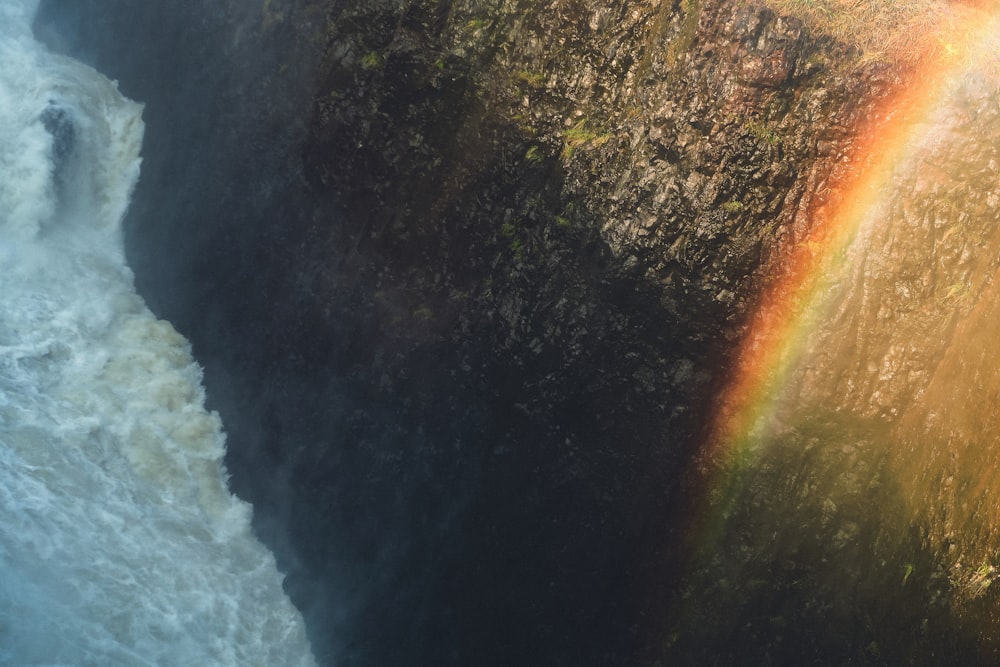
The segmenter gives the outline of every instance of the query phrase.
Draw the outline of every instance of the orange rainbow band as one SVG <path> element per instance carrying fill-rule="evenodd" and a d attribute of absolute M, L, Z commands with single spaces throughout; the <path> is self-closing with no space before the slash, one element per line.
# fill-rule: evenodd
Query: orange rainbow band
<path fill-rule="evenodd" d="M 908 81 L 879 105 L 871 123 L 858 136 L 853 170 L 835 188 L 837 205 L 818 210 L 811 232 L 792 251 L 773 284 L 765 291 L 738 350 L 732 379 L 719 398 L 719 406 L 700 459 L 711 467 L 736 455 L 757 420 L 766 414 L 794 361 L 807 331 L 806 312 L 822 301 L 819 291 L 823 278 L 868 222 L 873 221 L 891 189 L 891 176 L 907 166 L 915 152 L 927 139 L 926 127 L 942 109 L 942 103 L 968 70 L 983 58 L 997 34 L 1000 1 L 976 2 L 977 11 L 969 12 L 957 29 L 962 48 L 943 47 L 925 55 L 913 69 Z"/>

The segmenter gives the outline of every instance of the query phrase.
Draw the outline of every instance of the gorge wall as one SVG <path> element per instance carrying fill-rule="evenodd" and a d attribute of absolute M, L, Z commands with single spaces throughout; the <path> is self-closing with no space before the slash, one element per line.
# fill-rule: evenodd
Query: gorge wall
<path fill-rule="evenodd" d="M 255 529 L 277 553 L 291 598 L 305 613 L 318 659 L 342 665 L 552 665 L 701 664 L 717 652 L 726 663 L 771 639 L 746 636 L 720 650 L 725 631 L 677 644 L 675 632 L 692 461 L 747 317 L 772 267 L 809 229 L 812 212 L 829 201 L 829 185 L 850 165 L 852 133 L 895 82 L 893 69 L 874 64 L 755 3 L 723 0 L 287 0 L 151 3 L 128 0 L 43 0 L 35 31 L 54 47 L 93 64 L 146 106 L 142 176 L 125 226 L 130 259 L 143 298 L 192 341 L 214 407 L 227 425 L 232 489 L 255 505 Z M 815 631 L 844 620 L 832 612 L 813 614 L 789 660 L 831 648 Z"/>

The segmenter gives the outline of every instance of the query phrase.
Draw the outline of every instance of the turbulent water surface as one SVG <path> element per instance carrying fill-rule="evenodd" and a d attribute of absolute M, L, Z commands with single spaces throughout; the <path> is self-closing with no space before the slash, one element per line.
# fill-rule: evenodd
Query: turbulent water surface
<path fill-rule="evenodd" d="M 0 0 L 0 397 L 0 665 L 313 665 L 301 618 L 285 597 L 272 555 L 251 535 L 249 506 L 229 494 L 222 462 L 225 441 L 218 418 L 204 410 L 200 368 L 191 359 L 188 343 L 167 323 L 154 318 L 134 291 L 131 272 L 125 264 L 120 223 L 139 172 L 142 133 L 141 106 L 120 96 L 115 86 L 89 67 L 45 52 L 30 35 L 35 2 Z"/>

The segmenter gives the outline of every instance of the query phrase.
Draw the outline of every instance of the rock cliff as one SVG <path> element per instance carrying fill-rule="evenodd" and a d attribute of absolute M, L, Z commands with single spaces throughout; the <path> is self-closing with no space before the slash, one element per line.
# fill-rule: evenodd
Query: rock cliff
<path fill-rule="evenodd" d="M 255 505 L 257 531 L 278 553 L 293 600 L 304 610 L 319 657 L 341 665 L 655 664 L 667 656 L 690 464 L 749 310 L 784 250 L 802 237 L 850 154 L 852 131 L 893 83 L 893 73 L 753 2 L 719 0 L 299 0 L 143 3 L 121 0 L 44 0 L 35 31 L 52 45 L 94 64 L 147 106 L 143 173 L 125 229 L 138 286 L 151 306 L 192 340 L 212 401 L 227 425 L 233 489 Z"/>

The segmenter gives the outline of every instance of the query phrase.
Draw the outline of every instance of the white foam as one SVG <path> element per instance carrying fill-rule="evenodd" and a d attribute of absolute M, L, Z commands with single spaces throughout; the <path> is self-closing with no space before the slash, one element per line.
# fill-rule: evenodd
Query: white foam
<path fill-rule="evenodd" d="M 141 106 L 122 97 L 111 83 L 85 66 L 44 52 L 30 37 L 29 22 L 35 3 L 0 0 L 0 666 L 202 665 L 314 665 L 301 618 L 285 596 L 273 557 L 251 534 L 250 507 L 229 494 L 223 465 L 224 437 L 218 417 L 205 410 L 200 368 L 193 362 L 188 344 L 168 323 L 156 320 L 136 294 L 122 248 L 120 224 L 138 174 L 142 129 Z M 52 101 L 70 113 L 75 128 L 73 157 L 64 167 L 64 188 L 55 184 L 53 138 L 39 116 Z"/>

